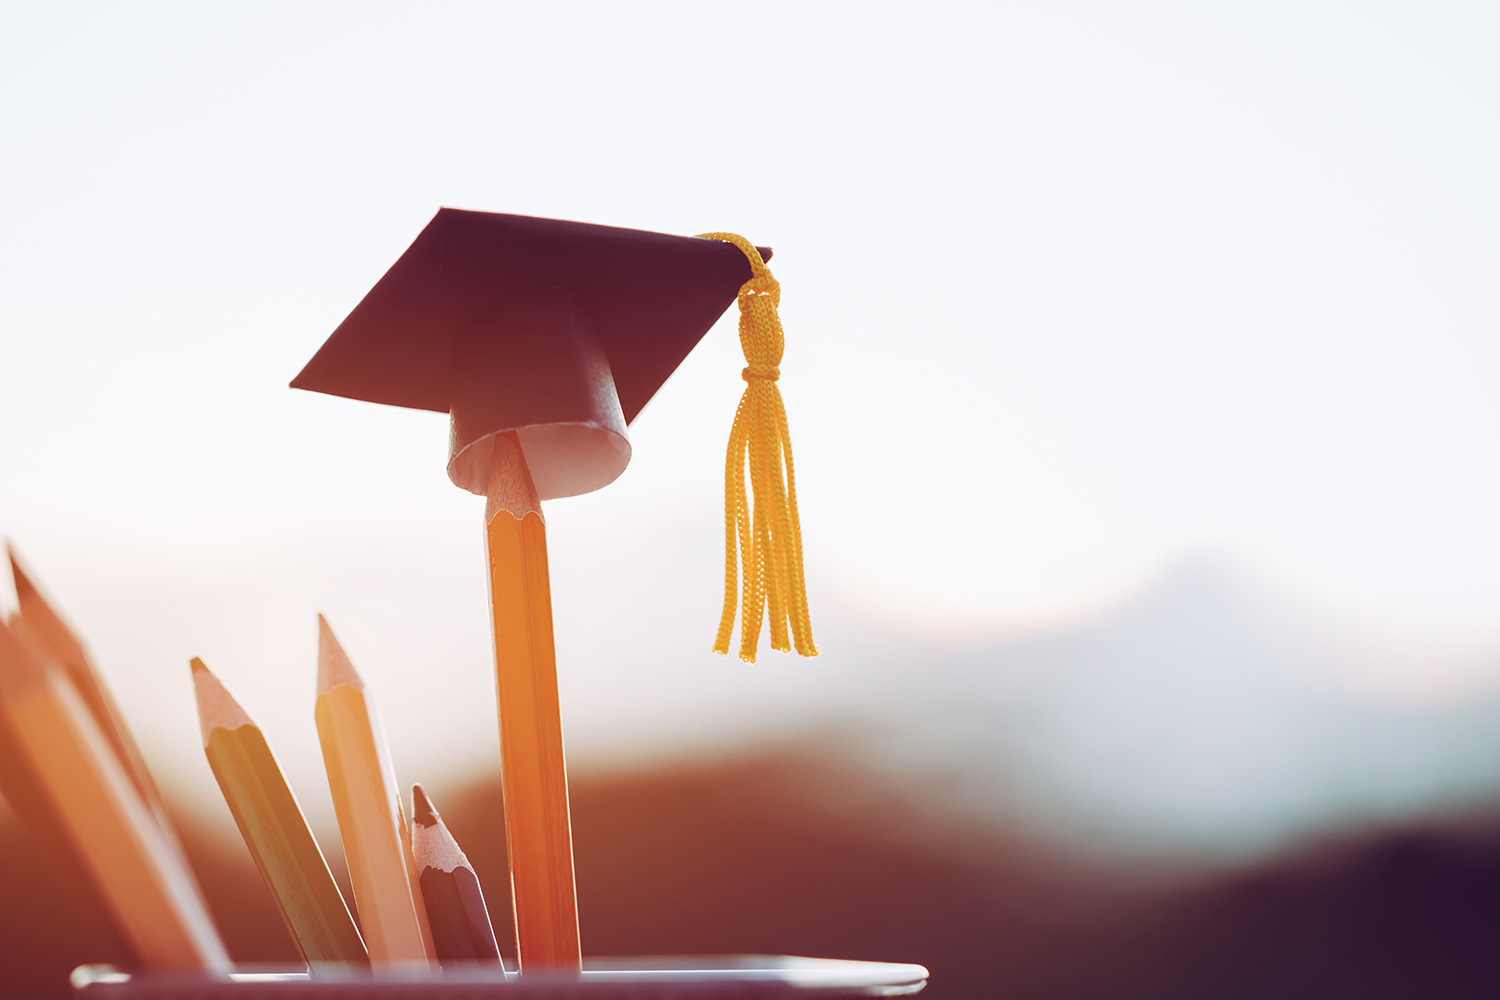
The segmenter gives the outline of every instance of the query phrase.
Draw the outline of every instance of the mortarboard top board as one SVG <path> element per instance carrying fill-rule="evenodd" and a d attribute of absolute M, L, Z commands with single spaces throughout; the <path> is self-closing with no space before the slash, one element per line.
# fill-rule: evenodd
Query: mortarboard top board
<path fill-rule="evenodd" d="M 386 404 L 451 413 L 452 429 L 448 474 L 455 484 L 482 495 L 488 482 L 491 448 L 474 446 L 503 431 L 516 431 L 540 500 L 579 494 L 605 486 L 622 472 L 631 456 L 626 427 L 728 307 L 753 272 L 744 254 L 731 243 L 551 219 L 443 208 L 323 345 L 292 383 L 293 387 Z"/>

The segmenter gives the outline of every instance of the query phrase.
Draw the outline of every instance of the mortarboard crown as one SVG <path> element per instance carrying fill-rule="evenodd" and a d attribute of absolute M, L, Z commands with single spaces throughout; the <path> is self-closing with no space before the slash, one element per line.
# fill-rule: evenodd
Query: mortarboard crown
<path fill-rule="evenodd" d="M 575 495 L 602 488 L 620 475 L 631 457 L 626 428 L 753 276 L 745 255 L 724 242 L 573 222 L 443 208 L 350 314 L 291 384 L 299 388 L 379 403 L 451 413 L 452 421 L 448 475 L 458 486 L 483 495 L 488 480 L 490 448 L 474 447 L 499 432 L 516 431 L 540 500 Z"/>

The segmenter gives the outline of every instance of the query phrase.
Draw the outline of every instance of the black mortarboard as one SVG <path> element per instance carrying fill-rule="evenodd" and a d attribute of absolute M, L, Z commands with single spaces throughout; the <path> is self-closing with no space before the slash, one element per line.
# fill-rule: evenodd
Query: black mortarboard
<path fill-rule="evenodd" d="M 722 241 L 563 221 L 443 208 L 349 315 L 291 384 L 299 388 L 381 403 L 450 413 L 453 419 L 448 474 L 458 486 L 484 494 L 492 449 L 474 446 L 502 431 L 516 430 L 540 499 L 581 494 L 607 485 L 623 471 L 631 454 L 625 429 L 752 277 L 752 268 L 742 250 Z"/>

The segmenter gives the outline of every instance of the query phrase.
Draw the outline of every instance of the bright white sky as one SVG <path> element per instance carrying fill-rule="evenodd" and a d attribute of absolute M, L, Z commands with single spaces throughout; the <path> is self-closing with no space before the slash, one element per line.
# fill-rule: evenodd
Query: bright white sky
<path fill-rule="evenodd" d="M 729 228 L 775 247 L 789 343 L 782 382 L 797 450 L 814 605 L 909 634 L 975 632 L 1067 620 L 1114 599 L 1191 553 L 1220 553 L 1323 603 L 1465 642 L 1500 642 L 1500 294 L 1500 7 L 1486 3 L 1299 3 L 914 5 L 507 4 L 0 5 L 0 532 L 13 537 L 172 747 L 191 747 L 187 655 L 203 655 L 281 738 L 310 753 L 313 611 L 325 610 L 356 658 L 429 733 L 443 703 L 418 684 L 488 685 L 478 502 L 445 481 L 445 418 L 293 392 L 285 384 L 441 204 L 682 232 Z M 636 423 L 636 462 L 615 487 L 550 509 L 563 650 L 598 661 L 616 640 L 588 630 L 632 610 L 615 646 L 713 628 L 717 597 L 717 478 L 742 363 L 725 322 Z M 665 573 L 688 576 L 688 607 L 648 598 Z M 163 670 L 174 686 L 158 717 L 146 698 Z M 310 703 L 282 709 L 289 684 Z"/>

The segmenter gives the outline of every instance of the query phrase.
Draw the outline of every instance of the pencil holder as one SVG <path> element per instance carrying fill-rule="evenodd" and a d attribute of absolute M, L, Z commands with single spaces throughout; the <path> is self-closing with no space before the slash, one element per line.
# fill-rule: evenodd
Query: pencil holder
<path fill-rule="evenodd" d="M 523 977 L 489 966 L 432 974 L 371 973 L 309 976 L 306 972 L 269 971 L 243 972 L 217 979 L 195 975 L 149 974 L 133 976 L 108 966 L 81 966 L 71 976 L 80 1000 L 405 1000 L 479 1000 L 486 997 L 513 1000 L 754 1000 L 777 997 L 792 1000 L 905 996 L 923 990 L 928 970 L 918 965 L 776 956 L 741 956 L 587 959 L 580 975 L 529 974 Z"/>

